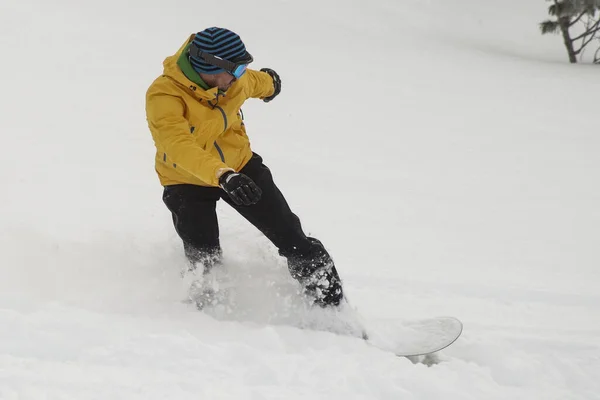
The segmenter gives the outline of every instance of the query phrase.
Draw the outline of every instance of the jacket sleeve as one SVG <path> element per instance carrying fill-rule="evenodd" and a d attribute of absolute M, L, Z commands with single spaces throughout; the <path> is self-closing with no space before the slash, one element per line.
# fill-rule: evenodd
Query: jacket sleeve
<path fill-rule="evenodd" d="M 253 98 L 258 98 L 262 99 L 269 96 L 273 94 L 275 90 L 272 77 L 268 73 L 260 71 L 252 70 L 248 69 L 245 75 L 248 92 L 248 97 Z"/>
<path fill-rule="evenodd" d="M 146 104 L 147 119 L 156 146 L 159 151 L 164 152 L 166 157 L 176 165 L 202 181 L 212 186 L 219 186 L 218 178 L 226 171 L 232 169 L 198 145 L 189 131 L 189 123 L 184 116 L 185 107 L 183 100 L 176 96 L 160 93 L 148 94 Z"/>

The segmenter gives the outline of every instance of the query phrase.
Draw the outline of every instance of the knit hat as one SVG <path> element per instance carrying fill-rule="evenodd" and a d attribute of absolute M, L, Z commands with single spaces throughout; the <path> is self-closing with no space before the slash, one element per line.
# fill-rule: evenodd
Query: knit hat
<path fill-rule="evenodd" d="M 208 53 L 226 60 L 234 62 L 248 58 L 251 58 L 239 36 L 235 33 L 225 28 L 211 27 L 197 33 L 192 42 L 202 51 Z M 190 62 L 192 66 L 197 72 L 207 74 L 217 74 L 225 71 L 222 68 L 206 63 L 203 59 L 194 57 L 190 55 Z"/>

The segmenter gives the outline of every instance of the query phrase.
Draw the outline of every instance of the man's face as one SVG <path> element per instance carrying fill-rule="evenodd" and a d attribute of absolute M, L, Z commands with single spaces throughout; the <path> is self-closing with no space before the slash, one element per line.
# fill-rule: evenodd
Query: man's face
<path fill-rule="evenodd" d="M 223 73 L 213 74 L 214 75 L 201 74 L 202 79 L 211 87 L 217 87 L 223 91 L 227 91 L 230 87 L 236 80 L 234 76 L 226 72 L 221 72 Z"/>

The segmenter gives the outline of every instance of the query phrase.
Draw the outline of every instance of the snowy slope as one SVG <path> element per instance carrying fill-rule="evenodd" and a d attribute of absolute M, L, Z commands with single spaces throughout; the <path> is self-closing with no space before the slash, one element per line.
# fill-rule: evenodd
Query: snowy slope
<path fill-rule="evenodd" d="M 158 1 L 102 2 L 8 0 L 0 5 L 2 139 L 0 220 L 0 399 L 296 399 L 516 399 L 600 399 L 600 296 L 597 292 L 600 258 L 600 169 L 596 95 L 600 89 L 598 70 L 592 66 L 566 64 L 559 37 L 540 37 L 536 24 L 546 17 L 547 2 L 539 1 L 416 0 L 231 2 L 215 6 L 184 0 L 170 6 Z M 215 25 L 238 31 L 255 58 L 256 68 L 269 66 L 281 73 L 285 89 L 274 103 L 250 102 L 243 108 L 254 149 L 262 155 L 307 231 L 324 241 L 337 262 L 352 303 L 374 331 L 383 332 L 404 319 L 454 314 L 465 322 L 465 334 L 431 368 L 385 353 L 356 339 L 295 328 L 311 318 L 322 321 L 322 316 L 294 312 L 293 286 L 272 246 L 234 212 L 220 204 L 222 240 L 228 267 L 237 290 L 237 307 L 228 313 L 203 314 L 182 303 L 187 285 L 178 273 L 184 261 L 153 170 L 153 144 L 145 122 L 144 93 L 161 70 L 163 57 L 173 53 L 189 33 Z"/>

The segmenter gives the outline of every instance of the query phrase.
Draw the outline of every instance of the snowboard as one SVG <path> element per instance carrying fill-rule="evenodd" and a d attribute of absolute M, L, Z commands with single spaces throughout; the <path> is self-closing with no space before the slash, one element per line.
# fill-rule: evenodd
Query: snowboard
<path fill-rule="evenodd" d="M 453 344 L 461 335 L 463 328 L 462 322 L 456 318 L 452 317 L 436 317 L 428 319 L 408 321 L 402 321 L 392 327 L 393 333 L 389 331 L 384 334 L 376 335 L 370 335 L 365 338 L 369 344 L 386 351 L 389 351 L 400 357 L 412 357 L 428 355 L 439 351 Z"/>
<path fill-rule="evenodd" d="M 336 310 L 321 309 L 313 306 L 302 297 L 291 295 L 283 310 L 276 309 L 262 313 L 266 315 L 270 314 L 279 315 L 278 323 L 291 325 L 303 329 L 322 331 L 361 338 L 374 347 L 402 357 L 415 357 L 429 355 L 448 347 L 458 339 L 464 329 L 461 321 L 453 317 L 439 317 L 416 320 L 399 320 L 395 319 L 371 320 L 367 325 L 357 314 L 355 309 L 346 301 Z M 217 291 L 211 288 L 208 292 L 203 286 L 191 285 L 186 303 L 195 304 L 197 308 L 218 319 L 236 319 L 235 315 L 255 314 L 252 301 L 256 296 L 254 288 L 246 292 L 238 290 L 230 293 L 231 288 L 243 289 L 244 285 L 227 285 L 220 282 Z M 281 301 L 276 301 L 269 304 L 277 304 Z M 274 322 L 269 316 L 268 321 Z M 236 309 L 236 314 L 230 311 Z"/>

